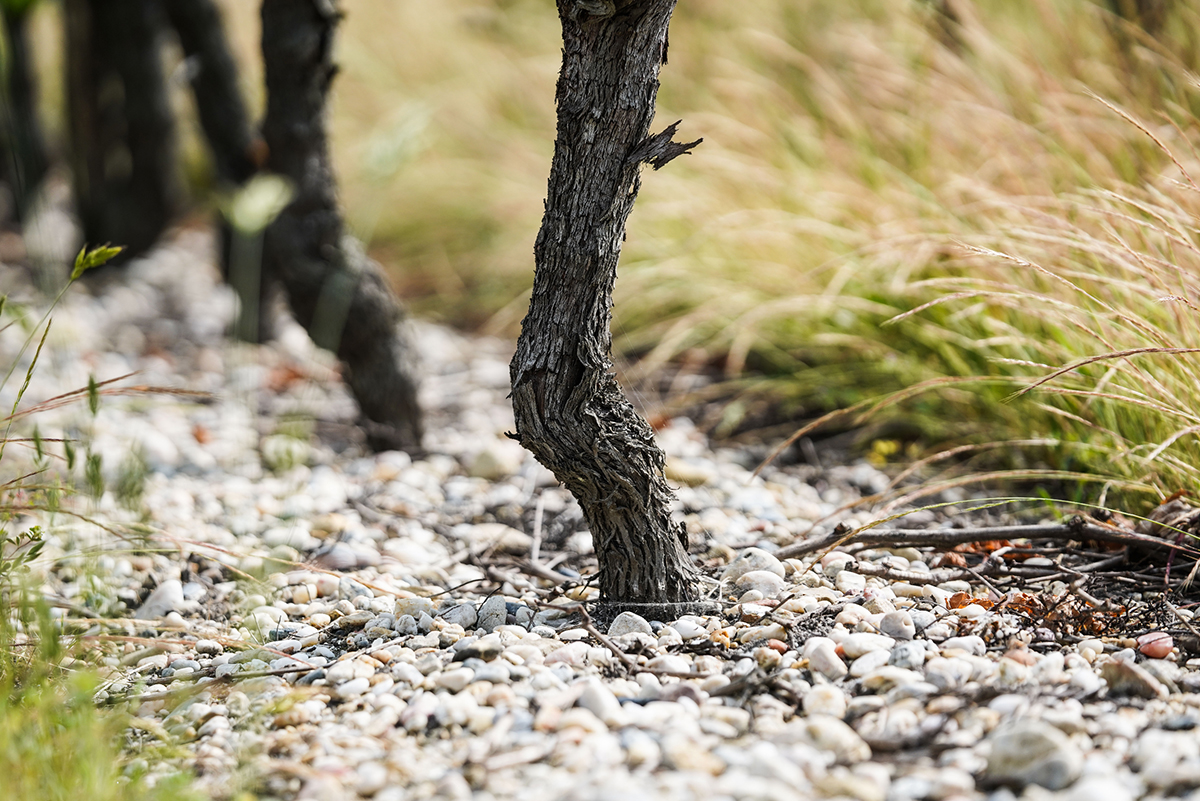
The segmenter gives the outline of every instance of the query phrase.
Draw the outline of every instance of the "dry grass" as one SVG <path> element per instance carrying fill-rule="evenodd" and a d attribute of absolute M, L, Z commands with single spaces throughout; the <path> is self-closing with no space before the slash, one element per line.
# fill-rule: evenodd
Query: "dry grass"
<path fill-rule="evenodd" d="M 954 0 L 958 23 L 939 15 L 932 0 L 750 0 L 744 3 L 691 0 L 677 10 L 660 102 L 659 122 L 684 118 L 683 133 L 706 138 L 697 153 L 647 177 L 628 237 L 616 304 L 618 347 L 642 358 L 627 376 L 634 381 L 674 358 L 716 365 L 756 398 L 768 393 L 785 414 L 809 415 L 929 382 L 933 389 L 881 407 L 875 414 L 912 422 L 926 444 L 1029 440 L 1055 444 L 1009 451 L 1009 461 L 1091 470 L 1173 491 L 1195 478 L 1200 411 L 1191 401 L 1200 373 L 1195 367 L 1198 241 L 1195 229 L 1197 160 L 1196 12 L 1180 4 L 1157 40 L 1110 16 L 1103 5 L 1077 0 Z M 511 334 L 523 313 L 553 134 L 552 96 L 560 42 L 553 7 L 533 0 L 361 0 L 348 6 L 334 119 L 337 159 L 350 218 L 424 313 Z M 258 36 L 253 8 L 227 1 L 249 63 Z M 1020 397 L 1013 392 L 1068 365 L 1075 366 Z"/>

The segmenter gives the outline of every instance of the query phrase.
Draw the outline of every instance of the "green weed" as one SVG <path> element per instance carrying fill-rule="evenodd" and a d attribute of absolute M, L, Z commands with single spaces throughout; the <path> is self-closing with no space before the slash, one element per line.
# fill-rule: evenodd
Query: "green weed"
<path fill-rule="evenodd" d="M 127 716 L 117 712 L 98 710 L 93 700 L 99 681 L 94 669 L 64 635 L 63 626 L 39 591 L 34 591 L 31 571 L 42 560 L 46 534 L 41 527 L 26 525 L 30 512 L 55 513 L 60 509 L 61 495 L 72 490 L 49 471 L 49 445 L 62 444 L 67 476 L 75 469 L 77 445 L 65 440 L 46 441 L 35 426 L 30 437 L 13 435 L 16 422 L 70 401 L 86 401 L 94 416 L 107 383 L 89 382 L 88 388 L 21 409 L 20 404 L 35 370 L 51 323 L 49 310 L 38 323 L 28 328 L 26 343 L 0 382 L 0 387 L 14 374 L 21 356 L 36 339 L 37 345 L 10 413 L 0 420 L 4 432 L 0 440 L 0 769 L 6 799 L 189 799 L 188 778 L 178 775 L 148 777 L 128 760 L 134 749 L 123 747 Z M 120 251 L 107 247 L 80 251 L 71 274 L 72 281 Z M 105 490 L 98 457 L 87 452 L 83 473 L 89 491 L 98 496 Z M 117 492 L 130 503 L 139 496 L 141 486 L 136 476 L 123 475 Z M 32 465 L 4 450 L 10 444 L 33 450 Z M 93 601 L 86 590 L 80 597 L 83 602 Z"/>

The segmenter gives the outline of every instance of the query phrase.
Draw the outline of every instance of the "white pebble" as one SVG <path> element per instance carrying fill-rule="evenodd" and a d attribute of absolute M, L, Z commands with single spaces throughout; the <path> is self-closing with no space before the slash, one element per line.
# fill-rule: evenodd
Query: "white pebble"
<path fill-rule="evenodd" d="M 346 682 L 337 687 L 335 691 L 336 696 L 342 700 L 349 700 L 360 696 L 367 692 L 370 688 L 370 681 L 366 678 L 357 678 Z"/>
<path fill-rule="evenodd" d="M 785 582 L 781 575 L 765 570 L 754 570 L 741 575 L 735 582 L 736 586 L 744 592 L 755 591 L 760 592 L 764 598 L 774 598 L 782 592 L 785 586 Z"/>
<path fill-rule="evenodd" d="M 848 671 L 846 664 L 836 652 L 834 643 L 826 638 L 810 638 L 810 642 L 814 639 L 821 640 L 809 648 L 806 643 L 805 651 L 809 664 L 809 668 L 831 679 L 837 679 L 846 675 Z"/>
<path fill-rule="evenodd" d="M 805 715 L 830 715 L 839 719 L 845 716 L 847 706 L 845 696 L 842 690 L 831 685 L 817 685 L 804 695 L 802 704 Z"/>

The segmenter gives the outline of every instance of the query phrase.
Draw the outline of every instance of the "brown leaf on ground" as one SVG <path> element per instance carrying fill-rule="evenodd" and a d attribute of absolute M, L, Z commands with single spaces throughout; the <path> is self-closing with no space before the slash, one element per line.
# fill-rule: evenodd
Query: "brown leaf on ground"
<path fill-rule="evenodd" d="M 931 568 L 937 568 L 950 566 L 962 568 L 968 565 L 967 560 L 959 553 L 952 551 L 947 551 L 939 554 L 932 559 L 930 563 Z"/>

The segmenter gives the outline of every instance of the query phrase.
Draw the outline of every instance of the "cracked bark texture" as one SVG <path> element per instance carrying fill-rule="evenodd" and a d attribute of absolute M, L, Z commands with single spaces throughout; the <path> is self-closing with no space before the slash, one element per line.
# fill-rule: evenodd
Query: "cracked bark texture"
<path fill-rule="evenodd" d="M 281 281 L 294 315 L 317 344 L 335 352 L 343 364 L 344 378 L 360 406 L 369 444 L 376 449 L 419 449 L 422 432 L 413 349 L 406 335 L 403 310 L 378 267 L 344 231 L 329 155 L 325 124 L 327 93 L 336 70 L 331 54 L 334 31 L 340 15 L 333 0 L 264 0 L 262 7 L 262 41 L 268 101 L 262 131 L 268 150 L 266 169 L 292 180 L 296 196 L 264 233 L 263 272 Z"/>
<path fill-rule="evenodd" d="M 650 163 L 657 168 L 696 145 L 671 143 L 670 132 L 650 137 L 660 66 L 666 59 L 668 26 L 676 0 L 557 0 L 564 40 L 563 61 L 557 87 L 557 131 L 543 221 L 535 243 L 535 277 L 531 301 L 510 369 L 518 440 L 576 496 L 591 529 L 599 561 L 601 597 L 616 604 L 674 604 L 696 601 L 698 573 L 686 551 L 686 531 L 669 514 L 673 495 L 663 476 L 665 458 L 648 426 L 626 399 L 613 374 L 610 327 L 613 286 L 627 219 L 637 197 L 641 164 Z"/>
<path fill-rule="evenodd" d="M 163 75 L 160 44 L 163 27 L 160 8 L 155 0 L 65 0 L 68 99 L 75 198 L 86 241 L 93 244 L 108 242 L 123 245 L 122 261 L 153 247 L 179 208 L 181 197 L 177 172 L 174 124 Z"/>

